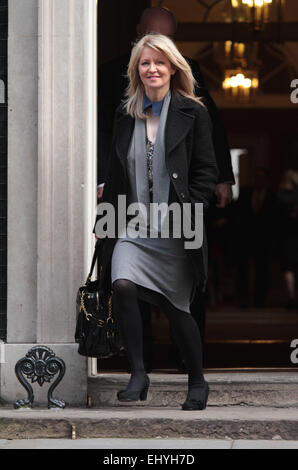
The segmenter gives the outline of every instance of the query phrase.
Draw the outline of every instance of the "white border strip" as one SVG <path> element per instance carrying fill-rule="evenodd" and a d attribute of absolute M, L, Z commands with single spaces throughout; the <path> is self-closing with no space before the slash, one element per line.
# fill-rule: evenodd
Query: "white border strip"
<path fill-rule="evenodd" d="M 87 18 L 86 21 L 88 34 L 86 58 L 87 84 L 87 153 L 88 160 L 86 167 L 86 188 L 85 211 L 86 216 L 85 233 L 85 252 L 89 254 L 85 259 L 85 273 L 89 272 L 90 264 L 95 242 L 95 238 L 92 234 L 92 230 L 95 219 L 97 198 L 96 192 L 97 174 L 97 0 L 88 0 Z M 93 376 L 97 375 L 97 358 L 88 358 L 88 376 Z"/>

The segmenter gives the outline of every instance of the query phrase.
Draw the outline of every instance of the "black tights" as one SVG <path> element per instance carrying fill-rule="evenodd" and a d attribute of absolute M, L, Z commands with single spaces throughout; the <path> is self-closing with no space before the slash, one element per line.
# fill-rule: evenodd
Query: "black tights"
<path fill-rule="evenodd" d="M 114 308 L 120 327 L 125 349 L 127 354 L 131 369 L 131 378 L 128 386 L 128 390 L 136 390 L 141 387 L 146 375 L 143 360 L 143 343 L 142 318 L 139 307 L 138 298 L 138 286 L 131 281 L 123 279 L 115 280 L 113 285 L 114 295 Z M 188 380 L 188 385 L 192 388 L 202 385 L 204 379 L 202 369 L 202 356 L 200 332 L 197 324 L 192 315 L 177 309 L 166 299 L 164 299 L 162 309 L 166 315 L 170 324 L 170 327 L 181 354 L 184 359 L 189 371 Z"/>

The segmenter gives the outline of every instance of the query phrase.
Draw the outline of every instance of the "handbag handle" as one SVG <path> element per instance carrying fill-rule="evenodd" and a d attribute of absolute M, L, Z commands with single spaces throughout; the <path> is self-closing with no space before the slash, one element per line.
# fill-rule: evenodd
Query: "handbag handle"
<path fill-rule="evenodd" d="M 98 255 L 99 248 L 102 240 L 100 239 L 99 238 L 96 242 L 93 256 L 91 264 L 90 272 L 89 272 L 86 283 L 88 283 L 91 279 L 93 272 L 94 268 Z"/>

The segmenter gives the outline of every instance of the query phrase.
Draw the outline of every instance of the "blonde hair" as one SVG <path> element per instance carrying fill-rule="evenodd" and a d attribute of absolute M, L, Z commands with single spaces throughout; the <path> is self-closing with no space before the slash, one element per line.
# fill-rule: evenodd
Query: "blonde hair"
<path fill-rule="evenodd" d="M 130 61 L 128 67 L 127 76 L 129 80 L 129 84 L 127 88 L 124 102 L 124 106 L 128 114 L 134 117 L 138 117 L 142 119 L 147 119 L 146 115 L 143 111 L 144 87 L 139 75 L 138 68 L 141 55 L 145 46 L 150 47 L 157 51 L 163 52 L 167 57 L 176 72 L 171 79 L 170 89 L 205 106 L 199 98 L 195 96 L 195 88 L 196 82 L 193 76 L 190 66 L 181 54 L 171 39 L 166 36 L 159 34 L 150 33 L 141 38 L 134 46 L 131 53 Z"/>
<path fill-rule="evenodd" d="M 283 190 L 290 191 L 294 189 L 294 187 L 298 185 L 298 172 L 290 169 L 290 170 L 285 171 L 285 173 L 284 173 L 281 181 L 279 187 L 280 190 Z"/>

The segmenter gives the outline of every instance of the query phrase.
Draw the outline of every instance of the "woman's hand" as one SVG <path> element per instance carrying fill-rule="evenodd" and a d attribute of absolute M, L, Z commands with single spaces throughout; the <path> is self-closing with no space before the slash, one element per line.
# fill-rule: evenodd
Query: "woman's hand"
<path fill-rule="evenodd" d="M 103 194 L 104 186 L 101 186 L 97 188 L 97 197 L 99 203 L 101 199 Z"/>

